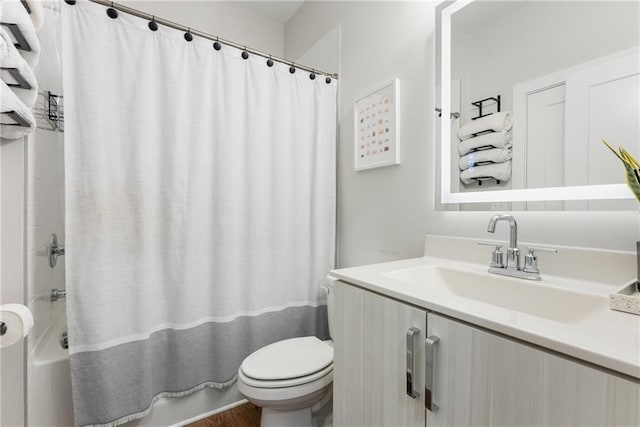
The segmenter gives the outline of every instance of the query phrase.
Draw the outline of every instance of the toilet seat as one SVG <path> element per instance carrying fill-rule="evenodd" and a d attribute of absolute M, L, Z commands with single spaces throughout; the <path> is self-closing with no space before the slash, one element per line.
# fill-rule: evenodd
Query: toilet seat
<path fill-rule="evenodd" d="M 323 377 L 333 370 L 333 348 L 330 343 L 324 342 L 313 336 L 283 340 L 269 345 L 260 349 L 253 353 L 244 360 L 239 370 L 242 375 L 242 379 L 246 384 L 254 387 L 269 388 L 291 387 L 310 382 Z"/>
<path fill-rule="evenodd" d="M 239 379 L 245 384 L 252 387 L 263 388 L 284 388 L 293 387 L 315 381 L 332 373 L 333 369 L 333 362 L 330 365 L 310 375 L 306 376 L 289 379 L 279 380 L 259 380 L 249 377 L 241 368 L 239 371 Z"/>

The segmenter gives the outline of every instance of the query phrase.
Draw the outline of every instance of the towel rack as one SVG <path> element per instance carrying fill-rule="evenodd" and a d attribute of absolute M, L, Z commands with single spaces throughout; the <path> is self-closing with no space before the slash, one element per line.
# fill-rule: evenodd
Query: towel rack
<path fill-rule="evenodd" d="M 29 52 L 32 50 L 28 42 L 27 42 L 18 25 L 14 23 L 8 23 L 2 22 L 0 24 L 6 27 L 12 34 L 16 41 L 14 45 L 17 49 Z M 29 15 L 33 14 L 28 4 L 26 0 L 20 0 L 21 4 L 26 10 Z"/>
<path fill-rule="evenodd" d="M 2 126 L 19 126 L 30 127 L 30 122 L 18 113 L 17 112 L 12 110 L 13 111 L 1 112 L 0 114 L 6 115 L 10 117 L 15 123 L 2 123 Z"/>
<path fill-rule="evenodd" d="M 0 70 L 7 71 L 10 75 L 17 83 L 10 83 L 5 81 L 6 85 L 10 87 L 14 87 L 28 90 L 33 88 L 22 75 L 18 69 L 16 68 L 4 67 L 0 67 Z"/>
<path fill-rule="evenodd" d="M 39 91 L 37 100 L 33 108 L 33 114 L 36 121 L 36 125 L 38 129 L 64 132 L 64 118 L 63 97 L 59 95 L 54 94 L 50 91 Z"/>
<path fill-rule="evenodd" d="M 472 120 L 476 120 L 482 117 L 487 116 L 494 113 L 483 114 L 483 107 L 485 102 L 491 101 L 495 101 L 497 108 L 496 112 L 501 112 L 501 94 L 496 96 L 483 99 L 476 101 L 470 103 L 479 109 L 479 113 L 477 117 L 472 118 Z"/>
<path fill-rule="evenodd" d="M 457 119 L 460 117 L 460 113 L 458 112 L 451 112 L 450 115 L 451 119 Z M 443 116 L 442 115 L 442 109 L 436 106 L 435 111 L 439 113 L 438 116 L 439 117 Z"/>
<path fill-rule="evenodd" d="M 501 182 L 500 180 L 493 177 L 488 176 L 484 177 L 481 177 L 469 178 L 478 182 L 478 186 L 481 186 L 483 181 L 491 180 L 494 179 L 496 180 L 496 184 L 500 184 Z"/>
<path fill-rule="evenodd" d="M 20 30 L 19 25 L 12 23 L 8 23 L 2 22 L 0 24 L 6 27 L 12 34 L 16 41 L 14 45 L 17 49 L 29 52 L 32 50 L 31 47 Z"/>
<path fill-rule="evenodd" d="M 26 0 L 20 0 L 21 3 L 26 10 L 29 15 L 33 14 L 32 13 L 31 9 L 28 4 Z"/>

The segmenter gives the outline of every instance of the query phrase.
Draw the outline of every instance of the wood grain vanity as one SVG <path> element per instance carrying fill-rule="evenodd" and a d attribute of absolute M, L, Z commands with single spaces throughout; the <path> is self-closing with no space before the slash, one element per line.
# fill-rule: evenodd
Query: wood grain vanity
<path fill-rule="evenodd" d="M 418 259 L 337 270 L 331 274 L 341 279 L 335 283 L 334 314 L 334 422 L 336 426 L 516 426 L 639 426 L 640 420 L 640 317 L 608 310 L 606 296 L 602 296 L 602 307 L 584 316 L 546 319 L 452 294 L 446 295 L 429 282 L 418 288 L 398 279 L 389 271 L 413 269 L 429 264 L 448 265 L 453 269 L 472 266 L 441 258 L 426 256 Z M 585 290 L 595 298 L 600 290 L 597 284 L 584 282 Z M 545 280 L 553 285 L 561 281 L 549 278 Z M 597 322 L 602 328 L 591 327 L 589 322 Z M 565 256 L 573 256 L 570 250 L 564 250 Z M 581 308 L 565 307 L 569 311 Z"/>

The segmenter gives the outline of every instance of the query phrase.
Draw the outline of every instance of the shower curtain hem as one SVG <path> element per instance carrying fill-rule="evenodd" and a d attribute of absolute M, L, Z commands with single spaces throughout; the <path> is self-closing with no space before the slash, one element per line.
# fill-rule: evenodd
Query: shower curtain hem
<path fill-rule="evenodd" d="M 154 396 L 146 409 L 106 423 L 85 425 L 84 427 L 115 427 L 137 419 L 143 418 L 150 414 L 156 402 L 162 398 L 175 398 L 184 397 L 206 388 L 213 388 L 218 390 L 222 390 L 231 386 L 237 381 L 237 375 L 233 375 L 235 376 L 229 381 L 222 383 L 208 381 L 185 391 L 175 392 L 161 392 Z"/>

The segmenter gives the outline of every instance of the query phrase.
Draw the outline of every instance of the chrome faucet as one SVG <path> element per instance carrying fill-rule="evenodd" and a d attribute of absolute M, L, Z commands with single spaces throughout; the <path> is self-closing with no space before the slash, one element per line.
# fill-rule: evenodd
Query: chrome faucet
<path fill-rule="evenodd" d="M 517 223 L 513 216 L 509 215 L 494 215 L 490 220 L 487 228 L 487 232 L 494 233 L 496 222 L 503 220 L 508 222 L 510 226 L 509 246 L 507 249 L 507 254 L 506 269 L 511 270 L 520 270 L 520 255 L 517 243 Z"/>
<path fill-rule="evenodd" d="M 501 249 L 502 245 L 496 245 L 493 243 L 478 243 L 484 245 L 491 245 L 496 247 L 492 255 L 492 261 L 489 268 L 490 273 L 532 280 L 542 280 L 538 269 L 537 258 L 534 251 L 553 253 L 557 253 L 557 249 L 550 248 L 528 247 L 528 252 L 525 258 L 525 265 L 521 269 L 520 258 L 520 251 L 518 247 L 517 236 L 517 223 L 512 215 L 494 215 L 490 220 L 487 228 L 487 232 L 494 233 L 497 222 L 502 220 L 508 222 L 510 226 L 509 246 L 507 249 L 507 257 L 506 264 L 502 263 L 503 254 Z"/>

